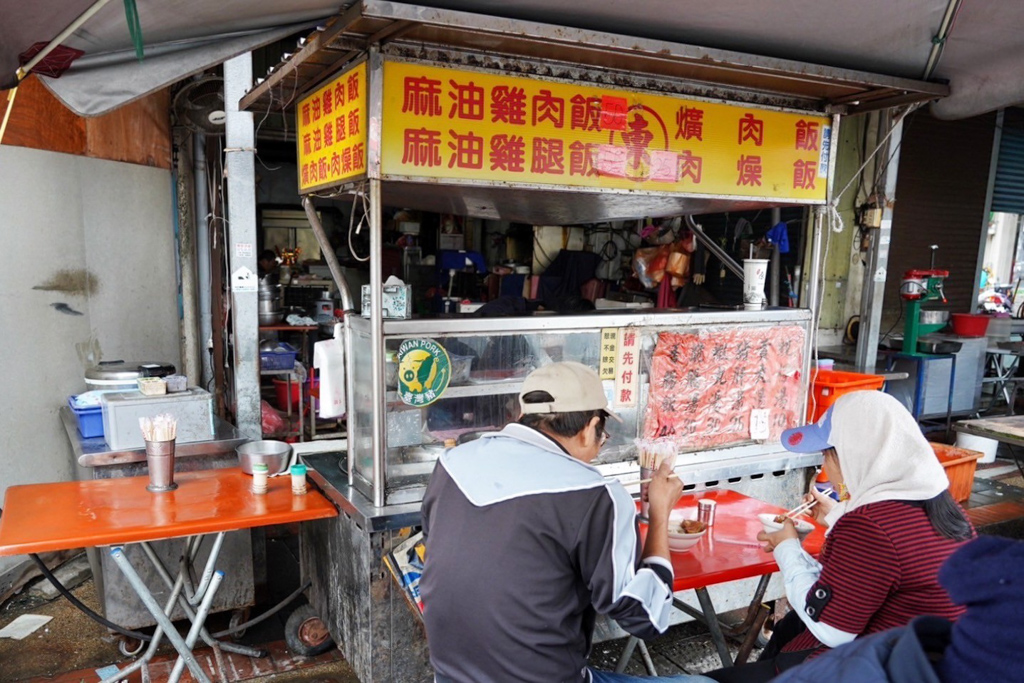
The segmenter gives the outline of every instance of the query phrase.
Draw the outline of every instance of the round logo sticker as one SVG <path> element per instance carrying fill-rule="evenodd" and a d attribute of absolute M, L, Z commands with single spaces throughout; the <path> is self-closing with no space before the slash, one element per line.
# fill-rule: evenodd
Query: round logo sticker
<path fill-rule="evenodd" d="M 398 386 L 400 397 L 403 403 L 413 406 L 427 406 L 439 399 L 449 385 L 451 377 L 451 363 L 445 348 L 431 339 L 408 339 L 401 344 L 398 351 Z"/>

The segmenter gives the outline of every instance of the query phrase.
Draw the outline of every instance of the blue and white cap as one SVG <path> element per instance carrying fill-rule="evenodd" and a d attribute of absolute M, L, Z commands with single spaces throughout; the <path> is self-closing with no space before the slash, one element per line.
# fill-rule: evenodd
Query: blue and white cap
<path fill-rule="evenodd" d="M 799 427 L 786 430 L 781 434 L 781 444 L 788 451 L 800 453 L 812 453 L 835 447 L 830 442 L 832 430 L 832 420 L 834 405 L 825 412 L 818 422 Z"/>

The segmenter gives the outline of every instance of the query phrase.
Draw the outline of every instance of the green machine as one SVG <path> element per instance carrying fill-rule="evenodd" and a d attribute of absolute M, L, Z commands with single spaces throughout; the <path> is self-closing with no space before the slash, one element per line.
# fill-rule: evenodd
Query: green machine
<path fill-rule="evenodd" d="M 936 331 L 944 327 L 946 323 L 941 323 L 924 325 L 920 323 L 921 306 L 924 302 L 939 300 L 944 303 L 947 301 L 943 292 L 943 282 L 949 275 L 948 271 L 935 269 L 925 270 L 912 269 L 905 272 L 900 288 L 900 296 L 906 303 L 906 317 L 902 349 L 904 354 L 923 355 L 918 349 L 918 340 L 921 335 Z"/>

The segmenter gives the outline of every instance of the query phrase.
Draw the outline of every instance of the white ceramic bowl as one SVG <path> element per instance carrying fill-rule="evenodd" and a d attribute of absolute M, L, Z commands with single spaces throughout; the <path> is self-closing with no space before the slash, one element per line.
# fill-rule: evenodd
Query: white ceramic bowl
<path fill-rule="evenodd" d="M 687 551 L 695 545 L 707 532 L 707 527 L 697 533 L 685 533 L 680 530 L 680 526 L 683 520 L 688 518 L 684 515 L 678 514 L 672 514 L 669 519 L 668 541 L 671 552 L 683 552 Z"/>
<path fill-rule="evenodd" d="M 766 533 L 772 533 L 783 529 L 783 523 L 777 522 L 775 520 L 776 515 L 769 513 L 761 513 L 757 515 Z M 801 542 L 805 539 L 808 534 L 814 529 L 814 525 L 808 521 L 799 518 L 794 521 L 799 538 Z"/>

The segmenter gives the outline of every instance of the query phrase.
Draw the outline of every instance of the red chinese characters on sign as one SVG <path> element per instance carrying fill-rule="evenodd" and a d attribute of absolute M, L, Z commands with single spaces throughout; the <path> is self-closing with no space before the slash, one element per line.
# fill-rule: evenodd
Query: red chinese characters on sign
<path fill-rule="evenodd" d="M 448 164 L 449 169 L 455 166 L 470 169 L 483 169 L 483 153 L 484 139 L 470 132 L 466 134 L 460 134 L 453 130 L 449 130 L 452 141 L 448 143 L 453 152 L 450 156 Z"/>
<path fill-rule="evenodd" d="M 800 150 L 819 151 L 820 144 L 819 139 L 820 123 L 801 119 L 795 125 L 795 149 Z"/>
<path fill-rule="evenodd" d="M 301 107 L 301 122 L 303 126 L 308 126 L 311 122 L 311 114 L 310 107 L 309 103 L 304 103 Z"/>
<path fill-rule="evenodd" d="M 499 170 L 509 172 L 521 173 L 525 171 L 526 146 L 522 136 L 513 136 L 503 134 L 492 137 L 490 145 L 490 171 Z"/>
<path fill-rule="evenodd" d="M 793 185 L 794 189 L 815 189 L 815 181 L 817 173 L 817 163 L 812 161 L 799 160 L 794 162 Z"/>
<path fill-rule="evenodd" d="M 676 119 L 677 129 L 674 138 L 687 140 L 694 139 L 703 141 L 703 123 L 704 111 L 693 107 L 680 107 L 676 114 Z"/>
<path fill-rule="evenodd" d="M 359 136 L 360 132 L 360 112 L 357 107 L 348 113 L 348 133 L 349 137 Z"/>
<path fill-rule="evenodd" d="M 551 123 L 556 128 L 563 128 L 565 103 L 562 98 L 553 96 L 550 90 L 542 89 L 532 100 L 532 124 L 535 126 L 546 121 Z"/>
<path fill-rule="evenodd" d="M 661 333 L 651 359 L 649 392 L 643 427 L 643 438 L 669 438 L 684 450 L 697 450 L 750 440 L 750 413 L 756 409 L 769 411 L 770 438 L 777 439 L 783 430 L 800 423 L 801 387 L 799 372 L 801 368 L 805 333 L 802 328 L 794 326 L 778 326 L 698 333 Z"/>
<path fill-rule="evenodd" d="M 639 369 L 636 334 L 632 329 L 619 329 L 615 368 L 614 402 L 618 405 L 626 406 L 635 404 L 638 395 Z"/>
<path fill-rule="evenodd" d="M 344 83 L 339 80 L 333 87 L 334 108 L 340 108 L 344 106 L 346 102 L 346 91 Z"/>
<path fill-rule="evenodd" d="M 689 150 L 679 153 L 678 158 L 679 167 L 678 178 L 681 182 L 684 178 L 688 178 L 695 184 L 700 184 L 702 173 L 702 157 L 693 155 Z"/>
<path fill-rule="evenodd" d="M 347 96 L 349 101 L 356 100 L 359 96 L 359 81 L 358 74 L 354 73 L 347 78 Z"/>
<path fill-rule="evenodd" d="M 589 131 L 598 131 L 602 129 L 603 118 L 603 107 L 601 98 L 576 95 L 570 99 L 570 128 L 574 130 Z M 623 126 L 615 130 L 624 129 L 624 111 L 623 114 Z"/>
<path fill-rule="evenodd" d="M 440 131 L 434 131 L 423 128 L 418 129 L 405 129 L 404 134 L 404 139 L 402 163 L 417 166 L 431 167 L 440 166 L 442 162 L 440 154 L 441 135 Z"/>
<path fill-rule="evenodd" d="M 322 96 L 322 110 L 325 117 L 331 114 L 333 110 L 333 97 L 331 91 L 325 91 Z"/>
<path fill-rule="evenodd" d="M 749 140 L 753 142 L 755 146 L 762 146 L 763 142 L 764 128 L 764 124 L 762 120 L 758 119 L 752 113 L 748 113 L 739 119 L 738 130 L 738 144 L 742 145 L 745 141 Z"/>
<path fill-rule="evenodd" d="M 439 116 L 443 113 L 440 101 L 441 89 L 441 81 L 424 77 L 407 77 L 404 81 L 404 91 L 402 112 L 411 112 L 418 116 Z"/>
<path fill-rule="evenodd" d="M 523 88 L 504 86 L 497 86 L 491 90 L 491 121 L 505 123 L 511 125 L 526 125 L 526 96 Z"/>
<path fill-rule="evenodd" d="M 738 174 L 737 185 L 756 185 L 760 187 L 763 170 L 760 156 L 752 155 L 741 155 L 737 163 Z"/>
<path fill-rule="evenodd" d="M 314 98 L 310 104 L 312 111 L 312 123 L 318 121 L 321 117 L 321 102 L 318 98 Z"/>
<path fill-rule="evenodd" d="M 645 164 L 649 163 L 649 156 L 646 151 L 655 136 L 649 129 L 647 119 L 637 111 L 628 125 L 629 130 L 620 134 L 628 151 L 627 156 L 627 163 L 632 170 L 639 170 Z"/>
<path fill-rule="evenodd" d="M 570 162 L 569 171 L 570 175 L 586 176 L 591 175 L 599 174 L 594 166 L 594 152 L 601 146 L 596 143 L 587 143 L 575 141 L 570 144 Z"/>
<path fill-rule="evenodd" d="M 449 119 L 456 118 L 470 120 L 484 120 L 484 89 L 471 82 L 464 84 L 457 83 L 454 79 L 449 81 L 451 89 L 448 94 L 453 101 L 448 114 Z"/>
<path fill-rule="evenodd" d="M 541 174 L 564 174 L 564 160 L 563 139 L 535 137 L 533 141 L 531 172 Z"/>

